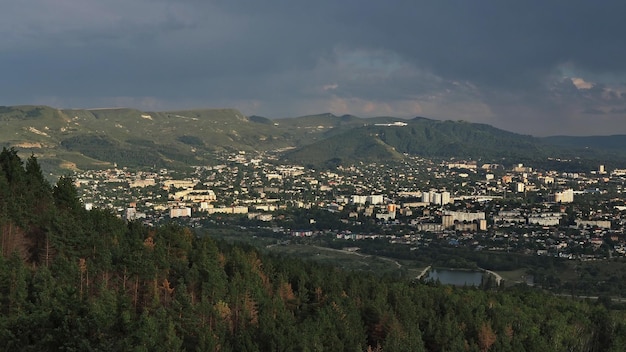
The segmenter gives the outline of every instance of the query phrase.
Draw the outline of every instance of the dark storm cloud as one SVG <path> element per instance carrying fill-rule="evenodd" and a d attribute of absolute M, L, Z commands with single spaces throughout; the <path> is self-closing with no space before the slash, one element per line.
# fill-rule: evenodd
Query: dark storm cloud
<path fill-rule="evenodd" d="M 330 111 L 338 114 L 349 113 L 362 116 L 391 115 L 402 117 L 422 116 L 483 122 L 518 132 L 538 134 L 626 133 L 623 110 L 626 106 L 626 46 L 624 42 L 626 3 L 621 1 L 513 2 L 491 1 L 329 1 L 272 1 L 232 0 L 228 1 L 106 0 L 27 0 L 4 5 L 0 15 L 0 64 L 4 71 L 0 104 L 50 103 L 59 106 L 87 107 L 118 104 L 154 109 L 233 106 L 247 113 L 278 117 Z M 589 111 L 603 112 L 602 124 L 590 119 Z"/>

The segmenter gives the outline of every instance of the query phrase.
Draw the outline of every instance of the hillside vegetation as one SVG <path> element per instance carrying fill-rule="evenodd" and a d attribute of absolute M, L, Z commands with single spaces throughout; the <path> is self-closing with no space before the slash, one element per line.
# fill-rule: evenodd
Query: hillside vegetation
<path fill-rule="evenodd" d="M 487 125 L 463 122 L 441 121 L 419 118 L 405 121 L 406 126 L 381 126 L 371 123 L 298 149 L 285 156 L 289 159 L 318 163 L 336 159 L 345 161 L 397 159 L 402 154 L 418 155 L 428 157 L 461 157 L 487 160 L 522 159 L 546 155 L 547 146 L 531 136 L 524 136 L 496 129 Z"/>
<path fill-rule="evenodd" d="M 74 350 L 88 351 L 479 351 L 624 351 L 626 347 L 626 317 L 623 311 L 611 311 L 601 304 L 556 297 L 523 287 L 497 291 L 420 284 L 340 270 L 294 259 L 267 255 L 243 245 L 232 245 L 197 236 L 189 229 L 171 225 L 151 229 L 138 223 L 125 223 L 112 214 L 101 210 L 85 211 L 81 205 L 71 179 L 63 176 L 53 187 L 45 181 L 36 158 L 31 157 L 24 164 L 15 151 L 4 149 L 0 156 L 0 340 L 8 351 Z"/>
<path fill-rule="evenodd" d="M 0 140 L 5 147 L 15 147 L 32 151 L 47 163 L 54 163 L 61 168 L 65 162 L 81 168 L 98 167 L 115 164 L 126 166 L 174 166 L 202 164 L 216 151 L 231 150 L 254 150 L 262 148 L 279 148 L 290 144 L 275 133 L 273 125 L 251 121 L 237 110 L 223 109 L 162 112 L 143 112 L 131 109 L 59 110 L 46 107 L 25 106 L 21 107 L 5 107 L 0 110 L 0 122 L 2 129 Z"/>
<path fill-rule="evenodd" d="M 622 136 L 600 137 L 561 137 L 539 138 L 503 131 L 488 125 L 457 121 L 442 121 L 420 118 L 401 120 L 391 117 L 381 117 L 364 119 L 349 115 L 339 116 L 323 114 L 275 120 L 258 116 L 247 117 L 235 109 L 213 109 L 159 112 L 145 112 L 125 108 L 78 110 L 61 110 L 43 106 L 18 106 L 14 107 L 0 107 L 0 144 L 5 147 L 13 147 L 36 154 L 45 170 L 59 174 L 68 169 L 100 168 L 108 166 L 178 167 L 210 163 L 215 152 L 258 151 L 290 151 L 280 155 L 287 161 L 318 167 L 330 167 L 342 164 L 401 159 L 405 155 L 417 155 L 427 157 L 463 157 L 487 162 L 510 163 L 531 161 L 535 163 L 547 162 L 549 158 L 576 160 L 581 166 L 590 160 L 605 158 L 619 167 L 626 162 L 626 139 Z M 393 122 L 402 122 L 405 126 L 394 126 Z"/>

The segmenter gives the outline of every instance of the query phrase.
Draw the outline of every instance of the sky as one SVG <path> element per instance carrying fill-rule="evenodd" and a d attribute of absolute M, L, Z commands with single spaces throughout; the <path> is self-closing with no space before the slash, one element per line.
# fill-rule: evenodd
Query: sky
<path fill-rule="evenodd" d="M 329 112 L 336 115 L 416 117 L 484 123 L 510 131 L 538 136 L 626 134 L 626 0 L 581 1 L 421 0 L 264 0 L 22 0 L 3 3 L 0 13 L 0 105 L 44 104 L 59 108 L 131 107 L 151 111 L 203 108 L 235 108 L 248 115 L 282 118 Z"/>

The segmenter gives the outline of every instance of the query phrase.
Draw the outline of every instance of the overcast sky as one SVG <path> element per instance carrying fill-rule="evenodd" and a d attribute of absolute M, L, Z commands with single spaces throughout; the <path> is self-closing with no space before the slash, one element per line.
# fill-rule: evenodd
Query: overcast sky
<path fill-rule="evenodd" d="M 406 118 L 418 116 L 485 123 L 514 132 L 543 136 L 559 134 L 578 135 L 626 134 L 626 0 L 515 1 L 327 0 L 131 0 L 22 0 L 3 2 L 0 13 L 0 105 L 45 104 L 60 108 L 133 107 L 148 111 L 197 108 L 235 107 L 246 114 L 278 118 L 327 112 L 368 117 L 385 115 Z"/>

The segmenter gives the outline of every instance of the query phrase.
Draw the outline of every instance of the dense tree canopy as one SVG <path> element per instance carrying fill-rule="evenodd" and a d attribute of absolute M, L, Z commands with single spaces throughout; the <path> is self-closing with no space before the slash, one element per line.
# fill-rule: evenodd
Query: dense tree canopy
<path fill-rule="evenodd" d="M 0 340 L 5 350 L 38 351 L 42 350 L 147 351 L 367 351 L 622 351 L 626 349 L 626 320 L 621 312 L 609 311 L 603 304 L 560 298 L 524 287 L 503 291 L 485 291 L 474 288 L 458 288 L 401 281 L 361 273 L 357 274 L 294 259 L 264 255 L 254 248 L 217 242 L 209 237 L 198 237 L 189 229 L 172 225 L 152 229 L 135 222 L 125 223 L 112 214 L 100 210 L 86 211 L 81 207 L 70 177 L 63 177 L 53 188 L 45 181 L 34 157 L 29 158 L 25 166 L 14 151 L 4 149 L 0 157 L 0 229 L 2 252 L 0 258 Z"/>

